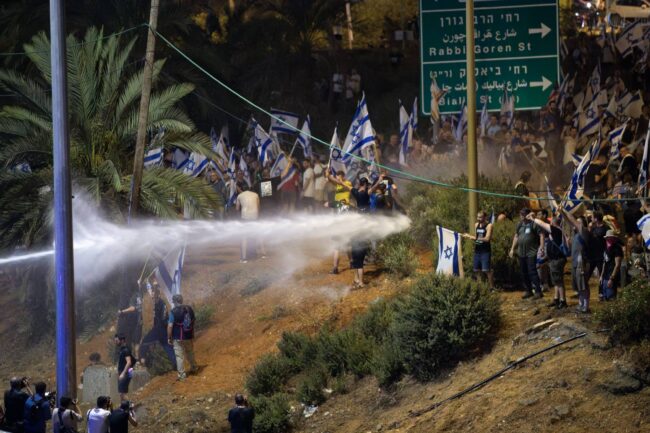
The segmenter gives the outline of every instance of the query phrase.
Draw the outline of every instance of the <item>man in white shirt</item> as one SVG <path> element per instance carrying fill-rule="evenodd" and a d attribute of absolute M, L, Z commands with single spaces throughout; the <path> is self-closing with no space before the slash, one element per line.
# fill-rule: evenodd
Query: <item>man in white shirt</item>
<path fill-rule="evenodd" d="M 86 433 L 108 433 L 109 427 L 108 418 L 110 414 L 111 404 L 110 398 L 105 396 L 101 396 L 97 398 L 97 403 L 96 407 L 88 411 L 87 416 L 87 428 Z"/>
<path fill-rule="evenodd" d="M 302 197 L 303 210 L 312 213 L 314 208 L 315 186 L 315 177 L 314 170 L 311 166 L 311 162 L 308 160 L 303 160 L 303 174 Z"/>
<path fill-rule="evenodd" d="M 258 194 L 250 190 L 245 186 L 243 191 L 237 196 L 236 203 L 236 210 L 241 211 L 241 219 L 245 221 L 253 221 L 259 219 L 260 203 L 260 199 Z M 241 243 L 241 252 L 240 263 L 248 263 L 247 250 L 248 239 L 244 236 Z M 260 246 L 262 258 L 265 258 L 263 243 L 260 241 Z"/>
<path fill-rule="evenodd" d="M 313 158 L 314 186 L 314 205 L 315 209 L 322 208 L 325 201 L 327 201 L 326 192 L 326 187 L 328 183 L 324 172 L 326 168 L 321 164 L 319 157 L 315 155 Z"/>
<path fill-rule="evenodd" d="M 76 401 L 71 399 L 70 397 L 63 396 L 60 400 L 59 407 L 55 408 L 52 415 L 52 426 L 54 432 L 58 432 L 61 425 L 73 429 L 75 432 L 79 430 L 77 425 L 83 418 L 80 414 Z"/>

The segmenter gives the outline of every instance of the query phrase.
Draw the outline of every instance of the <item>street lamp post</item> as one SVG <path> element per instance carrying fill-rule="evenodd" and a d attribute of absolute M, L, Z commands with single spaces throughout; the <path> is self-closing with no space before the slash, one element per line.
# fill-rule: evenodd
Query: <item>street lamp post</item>
<path fill-rule="evenodd" d="M 474 191 L 469 191 L 469 230 L 473 226 L 478 210 L 478 196 L 476 190 L 478 186 L 477 142 L 476 139 L 476 90 L 475 67 L 474 40 L 474 0 L 466 0 L 466 40 L 467 62 L 467 114 L 468 126 L 467 141 L 468 187 Z"/>

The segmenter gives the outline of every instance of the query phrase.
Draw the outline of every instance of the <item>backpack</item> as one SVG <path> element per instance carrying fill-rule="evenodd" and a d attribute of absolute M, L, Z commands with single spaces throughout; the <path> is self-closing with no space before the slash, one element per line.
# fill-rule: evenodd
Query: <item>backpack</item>
<path fill-rule="evenodd" d="M 42 405 L 45 400 L 44 398 L 38 401 L 35 400 L 34 397 L 30 397 L 28 401 L 31 401 L 32 404 L 30 406 L 28 416 L 28 420 L 35 422 L 39 421 L 41 417 L 41 409 Z"/>
<path fill-rule="evenodd" d="M 185 307 L 187 308 L 184 308 L 183 316 L 182 327 L 183 332 L 188 332 L 188 333 L 193 331 L 193 322 L 191 313 L 189 308 Z"/>
<path fill-rule="evenodd" d="M 59 421 L 58 428 L 54 433 L 76 433 L 74 429 L 70 427 L 65 425 L 63 421 L 63 415 L 65 414 L 66 410 L 61 411 L 61 409 L 60 408 L 57 412 L 58 417 Z"/>

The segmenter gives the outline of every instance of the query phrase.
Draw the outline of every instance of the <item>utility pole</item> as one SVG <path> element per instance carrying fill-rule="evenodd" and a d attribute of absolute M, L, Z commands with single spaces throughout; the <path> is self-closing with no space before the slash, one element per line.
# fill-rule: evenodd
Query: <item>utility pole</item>
<path fill-rule="evenodd" d="M 56 375 L 57 397 L 66 396 L 76 397 L 76 355 L 73 248 L 71 188 L 69 160 L 69 145 L 67 91 L 67 76 L 64 5 L 62 0 L 50 0 L 52 115 L 53 141 L 54 229 L 54 249 L 56 300 Z"/>
<path fill-rule="evenodd" d="M 159 0 L 151 0 L 150 16 L 144 70 L 143 71 L 143 80 L 141 97 L 139 111 L 138 125 L 134 158 L 133 178 L 132 183 L 129 214 L 135 214 L 139 211 L 140 197 L 144 159 L 144 154 L 148 120 L 148 115 L 151 92 L 156 38 L 155 30 L 156 32 L 159 7 Z"/>
<path fill-rule="evenodd" d="M 478 174 L 477 151 L 476 128 L 476 91 L 474 42 L 474 0 L 466 0 L 466 41 L 467 63 L 467 95 L 468 141 L 467 145 L 468 183 L 468 188 L 476 190 L 478 187 Z M 478 210 L 478 193 L 472 190 L 469 194 L 469 230 L 473 226 Z"/>
<path fill-rule="evenodd" d="M 350 1 L 346 1 L 346 15 L 347 21 L 348 43 L 348 49 L 352 50 L 353 44 L 353 27 L 351 13 L 351 6 Z"/>

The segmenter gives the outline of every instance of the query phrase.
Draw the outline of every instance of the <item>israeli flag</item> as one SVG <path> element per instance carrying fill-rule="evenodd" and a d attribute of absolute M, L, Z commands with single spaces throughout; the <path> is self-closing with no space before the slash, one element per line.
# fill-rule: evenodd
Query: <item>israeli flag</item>
<path fill-rule="evenodd" d="M 481 137 L 485 137 L 487 133 L 487 130 L 489 122 L 489 116 L 487 106 L 487 98 L 483 106 L 480 117 L 480 125 Z"/>
<path fill-rule="evenodd" d="M 598 106 L 597 101 L 598 100 L 594 99 L 591 104 L 589 108 L 580 116 L 580 123 L 579 136 L 581 137 L 591 135 L 597 132 L 600 126 L 600 118 L 598 114 Z"/>
<path fill-rule="evenodd" d="M 363 153 L 369 148 L 373 146 L 375 142 L 374 131 L 369 120 L 361 126 L 362 130 L 360 131 L 359 138 L 354 140 L 352 144 L 352 148 L 347 152 L 344 151 L 343 160 L 346 165 L 346 178 L 350 180 L 355 179 L 361 169 L 361 159 L 352 156 L 363 157 Z"/>
<path fill-rule="evenodd" d="M 172 159 L 172 168 L 179 170 L 184 170 L 186 165 L 189 163 L 189 156 L 187 152 L 181 149 L 177 148 L 174 151 Z"/>
<path fill-rule="evenodd" d="M 412 122 L 412 118 L 408 114 L 402 104 L 400 103 L 399 111 L 400 133 L 400 141 L 399 164 L 403 166 L 408 167 L 406 160 L 406 155 L 407 155 L 412 144 L 412 135 L 413 131 Z"/>
<path fill-rule="evenodd" d="M 444 228 L 440 226 L 436 227 L 439 241 L 438 262 L 436 272 L 439 273 L 463 277 L 462 256 L 461 238 L 458 233 Z"/>
<path fill-rule="evenodd" d="M 633 53 L 633 48 L 639 44 L 643 38 L 644 31 L 640 20 L 635 20 L 627 25 L 619 36 L 615 45 L 615 46 L 624 58 Z"/>
<path fill-rule="evenodd" d="M 190 176 L 195 177 L 199 176 L 208 165 L 209 161 L 205 156 L 198 154 L 192 153 L 188 159 L 187 163 L 184 167 L 184 172 Z"/>
<path fill-rule="evenodd" d="M 554 214 L 558 211 L 559 207 L 552 193 L 549 185 L 548 178 L 545 176 L 547 194 L 550 208 L 551 208 L 553 214 Z"/>
<path fill-rule="evenodd" d="M 302 147 L 304 156 L 306 158 L 311 158 L 313 154 L 311 144 L 311 132 L 310 117 L 308 114 L 304 123 L 301 130 L 296 142 Z"/>
<path fill-rule="evenodd" d="M 361 154 L 361 149 L 363 146 L 362 140 L 363 131 L 369 121 L 369 117 L 365 95 L 364 93 L 356 108 L 351 125 L 345 139 L 343 147 L 343 162 L 348 163 L 354 154 L 359 155 Z"/>
<path fill-rule="evenodd" d="M 239 165 L 239 169 L 243 172 L 244 178 L 249 188 L 252 187 L 251 179 L 250 177 L 250 173 L 243 154 L 240 157 Z"/>
<path fill-rule="evenodd" d="M 283 133 L 292 134 L 298 132 L 299 115 L 289 112 L 282 110 L 271 108 L 270 112 L 271 114 L 271 122 L 270 133 Z"/>
<path fill-rule="evenodd" d="M 515 103 L 515 95 L 509 95 L 506 86 L 504 86 L 504 94 L 502 98 L 501 106 L 500 111 L 501 116 L 505 116 L 508 120 L 508 126 L 510 129 L 514 125 Z"/>
<path fill-rule="evenodd" d="M 275 161 L 273 165 L 270 170 L 270 173 L 271 177 L 278 177 L 282 174 L 288 163 L 287 159 L 284 153 L 281 153 Z"/>
<path fill-rule="evenodd" d="M 271 136 L 257 123 L 255 123 L 254 135 L 260 163 L 264 166 L 269 165 L 273 157 L 273 140 Z"/>
<path fill-rule="evenodd" d="M 218 155 L 219 159 L 220 159 L 219 163 L 225 164 L 228 159 L 227 154 L 227 148 L 226 141 L 223 134 L 217 135 L 215 130 L 216 129 L 212 128 L 210 133 L 212 148 L 213 152 Z"/>
<path fill-rule="evenodd" d="M 458 122 L 455 129 L 454 133 L 454 137 L 457 142 L 462 142 L 462 138 L 467 130 L 468 122 L 467 115 L 467 107 L 464 102 L 458 115 Z"/>
<path fill-rule="evenodd" d="M 178 294 L 182 294 L 181 289 L 182 268 L 184 263 L 185 251 L 185 245 L 173 249 L 166 254 L 159 263 L 155 271 L 156 277 L 160 284 L 166 297 L 170 304 L 172 303 L 172 296 Z"/>
<path fill-rule="evenodd" d="M 337 132 L 337 128 L 335 128 L 330 144 L 330 153 L 329 164 L 332 177 L 335 176 L 338 171 L 342 171 L 345 173 L 347 168 L 343 160 L 343 155 L 342 151 L 340 147 L 340 141 Z"/>
<path fill-rule="evenodd" d="M 650 139 L 650 123 L 649 128 L 646 135 L 643 154 L 642 160 L 641 164 L 639 168 L 639 174 L 638 185 L 639 191 L 645 191 L 647 187 L 649 178 L 649 166 L 648 147 Z"/>
<path fill-rule="evenodd" d="M 565 114 L 564 113 L 564 107 L 566 103 L 567 98 L 573 94 L 574 87 L 575 81 L 575 76 L 570 77 L 565 77 L 559 89 L 558 108 L 561 115 Z"/>
<path fill-rule="evenodd" d="M 236 173 L 236 162 L 235 158 L 234 149 L 231 149 L 228 165 L 227 170 L 231 178 L 235 178 L 234 177 Z"/>
<path fill-rule="evenodd" d="M 162 147 L 155 147 L 146 152 L 144 159 L 144 168 L 149 168 L 157 166 L 162 162 L 163 156 L 163 152 Z"/>
<path fill-rule="evenodd" d="M 229 187 L 228 196 L 228 200 L 225 207 L 229 208 L 234 207 L 237 196 L 237 191 L 236 182 L 234 178 L 229 179 L 228 189 Z"/>
<path fill-rule="evenodd" d="M 645 243 L 646 248 L 650 248 L 650 214 L 645 214 L 642 218 L 638 220 L 637 225 L 638 229 L 640 230 Z"/>
<path fill-rule="evenodd" d="M 622 141 L 623 135 L 627 125 L 627 122 L 621 126 L 609 132 L 608 137 L 611 144 L 610 159 L 615 160 L 620 157 L 620 148 Z"/>
<path fill-rule="evenodd" d="M 286 174 L 284 174 L 281 178 L 281 180 L 277 187 L 278 192 L 286 183 L 287 183 L 293 179 L 297 169 L 295 165 L 294 164 L 290 164 Z M 285 165 L 285 170 L 286 168 L 286 163 Z"/>
<path fill-rule="evenodd" d="M 642 114 L 642 110 L 644 103 L 642 98 L 641 91 L 638 92 L 630 96 L 623 110 L 623 115 L 636 119 L 640 118 Z"/>

